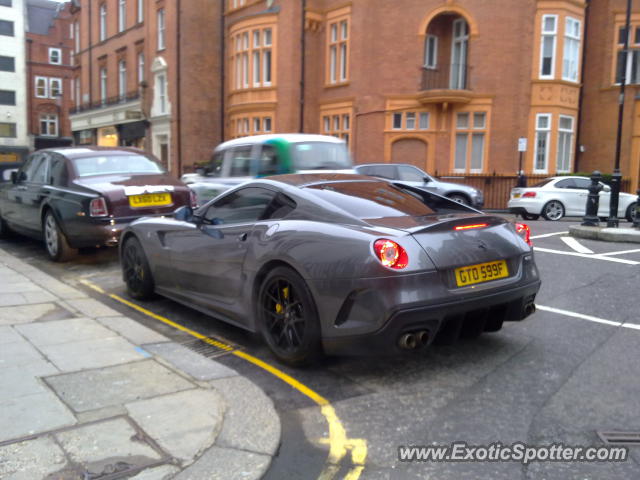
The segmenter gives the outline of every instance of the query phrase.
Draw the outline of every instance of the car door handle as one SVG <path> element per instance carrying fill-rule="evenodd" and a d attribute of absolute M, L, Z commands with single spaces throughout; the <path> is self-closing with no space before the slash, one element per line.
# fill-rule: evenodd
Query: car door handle
<path fill-rule="evenodd" d="M 238 236 L 238 241 L 242 242 L 246 241 L 247 237 L 247 233 L 243 233 L 239 235 Z"/>

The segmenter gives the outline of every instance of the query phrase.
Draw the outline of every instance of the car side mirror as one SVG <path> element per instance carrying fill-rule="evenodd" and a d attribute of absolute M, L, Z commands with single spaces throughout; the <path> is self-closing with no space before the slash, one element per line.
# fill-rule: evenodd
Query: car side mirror
<path fill-rule="evenodd" d="M 612 192 L 611 191 L 611 187 L 608 185 L 604 185 L 603 188 L 603 192 L 608 193 Z"/>
<path fill-rule="evenodd" d="M 196 174 L 197 174 L 201 176 L 205 176 L 206 174 L 206 169 L 203 167 L 199 167 L 195 169 Z"/>
<path fill-rule="evenodd" d="M 193 217 L 193 211 L 191 207 L 187 206 L 182 206 L 177 209 L 174 212 L 173 216 L 175 220 L 182 221 L 191 221 Z"/>
<path fill-rule="evenodd" d="M 431 178 L 425 176 L 423 179 L 424 181 L 424 183 L 428 183 L 431 182 Z"/>
<path fill-rule="evenodd" d="M 10 179 L 13 184 L 16 184 L 18 181 L 18 172 L 15 170 L 10 172 Z"/>

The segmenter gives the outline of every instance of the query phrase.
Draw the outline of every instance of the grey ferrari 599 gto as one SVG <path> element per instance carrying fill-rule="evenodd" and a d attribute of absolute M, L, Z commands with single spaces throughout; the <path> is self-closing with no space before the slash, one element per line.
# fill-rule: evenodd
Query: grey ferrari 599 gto
<path fill-rule="evenodd" d="M 324 353 L 380 353 L 421 349 L 436 339 L 446 342 L 499 330 L 504 321 L 523 319 L 535 311 L 534 300 L 540 284 L 526 225 L 510 223 L 499 217 L 488 215 L 424 190 L 371 177 L 346 174 L 290 174 L 258 179 L 234 188 L 194 211 L 185 206 L 175 211 L 174 218 L 145 218 L 135 221 L 123 232 L 120 249 L 124 279 L 131 297 L 143 299 L 157 293 L 245 329 L 260 332 L 276 357 L 289 364 L 305 364 Z"/>

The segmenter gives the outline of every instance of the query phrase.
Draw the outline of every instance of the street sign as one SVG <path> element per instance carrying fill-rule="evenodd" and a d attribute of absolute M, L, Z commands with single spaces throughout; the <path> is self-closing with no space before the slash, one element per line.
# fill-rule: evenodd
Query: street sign
<path fill-rule="evenodd" d="M 527 138 L 525 137 L 520 137 L 518 141 L 518 151 L 521 152 L 526 152 L 527 150 Z"/>

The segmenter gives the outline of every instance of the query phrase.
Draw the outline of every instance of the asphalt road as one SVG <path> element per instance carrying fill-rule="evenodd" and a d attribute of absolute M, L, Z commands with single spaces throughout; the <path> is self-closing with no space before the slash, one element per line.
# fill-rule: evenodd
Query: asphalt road
<path fill-rule="evenodd" d="M 361 479 L 556 479 L 640 479 L 640 449 L 631 446 L 629 460 L 621 463 L 535 463 L 525 466 L 518 462 L 407 463 L 398 461 L 398 446 L 445 444 L 460 440 L 472 445 L 525 443 L 539 446 L 561 442 L 566 445 L 603 446 L 596 431 L 615 430 L 640 432 L 640 331 L 639 294 L 640 286 L 640 244 L 618 244 L 579 240 L 579 246 L 562 239 L 572 221 L 548 222 L 542 220 L 529 222 L 534 236 L 550 235 L 533 239 L 543 283 L 537 299 L 538 313 L 522 322 L 508 323 L 501 331 L 448 346 L 434 346 L 417 355 L 404 357 L 330 358 L 316 367 L 296 370 L 278 367 L 329 400 L 350 437 L 367 440 L 368 452 Z M 278 379 L 233 355 L 222 355 L 216 358 L 256 382 L 274 401 L 283 422 L 283 443 L 267 479 L 317 479 L 325 465 L 328 447 L 319 439 L 326 438 L 328 426 L 315 403 Z M 20 237 L 0 242 L 0 247 L 67 282 L 76 284 L 84 278 L 112 293 L 125 296 L 115 250 L 85 251 L 72 262 L 60 265 L 49 262 L 40 244 Z M 140 304 L 146 308 L 205 335 L 221 339 L 269 362 L 276 364 L 258 338 L 168 300 L 160 299 Z M 109 305 L 174 339 L 187 342 L 189 336 L 114 302 Z M 334 478 L 343 478 L 350 467 L 347 457 Z M 587 249 L 598 255 L 577 252 L 576 248 Z"/>

